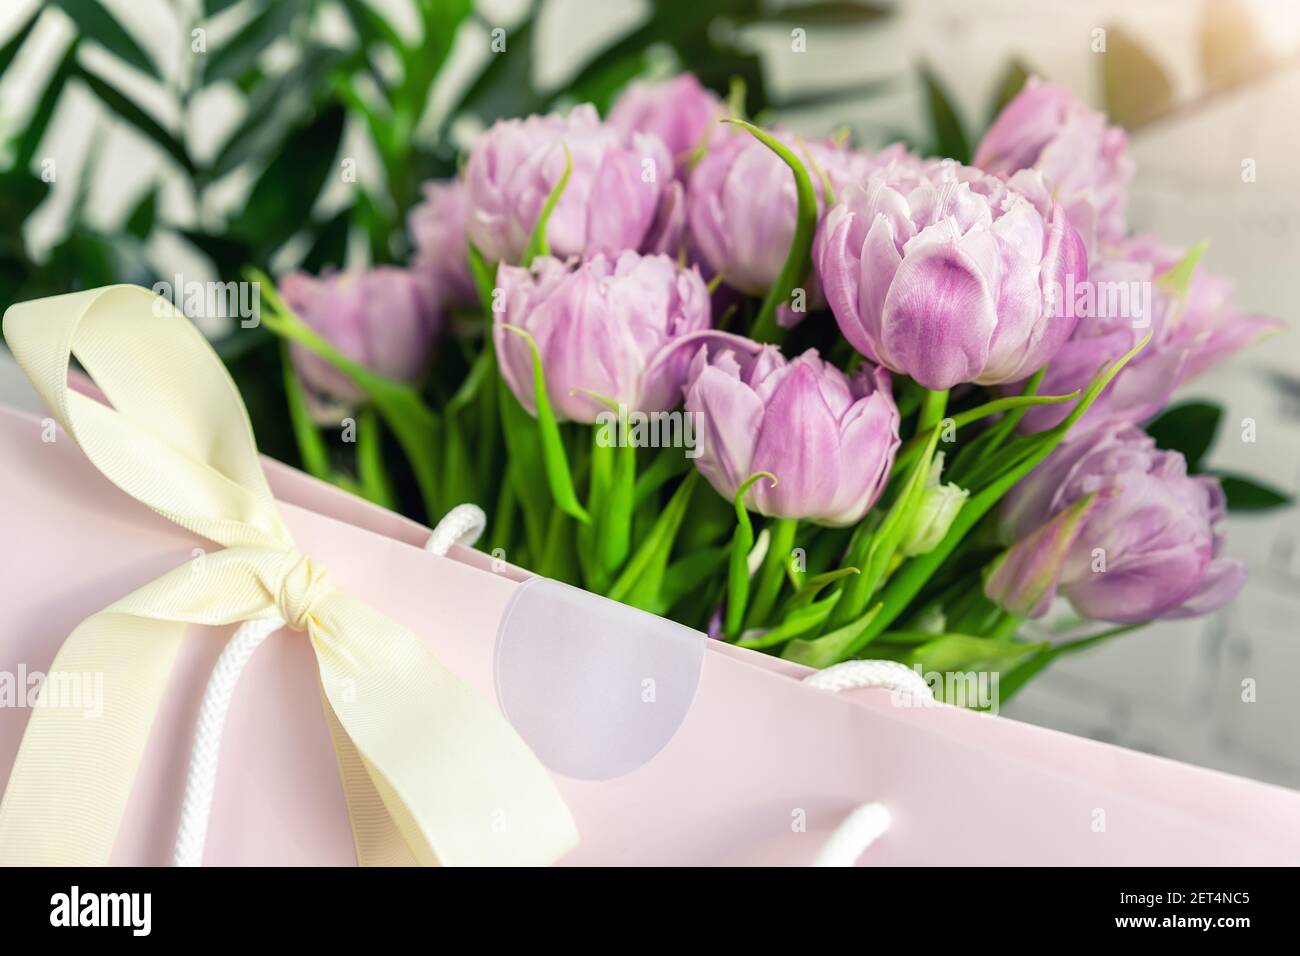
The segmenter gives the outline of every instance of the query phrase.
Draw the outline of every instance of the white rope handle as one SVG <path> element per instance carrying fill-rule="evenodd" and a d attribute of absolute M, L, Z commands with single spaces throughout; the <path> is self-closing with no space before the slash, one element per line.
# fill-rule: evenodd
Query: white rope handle
<path fill-rule="evenodd" d="M 190 759 L 173 857 L 173 866 L 192 867 L 201 865 L 213 797 L 222 736 L 234 690 L 245 666 L 255 651 L 267 637 L 285 625 L 283 618 L 275 617 L 247 621 L 240 626 L 222 652 L 206 687 L 200 708 Z"/>
<path fill-rule="evenodd" d="M 285 626 L 283 618 L 276 616 L 245 622 L 237 629 L 217 661 L 204 692 L 195 730 L 173 855 L 173 866 L 192 867 L 201 865 L 214 794 L 220 747 L 226 719 L 237 683 L 253 653 L 271 634 Z M 425 545 L 425 550 L 444 556 L 453 544 L 473 545 L 486 525 L 486 515 L 473 504 L 462 504 L 448 512 L 436 525 Z"/>
<path fill-rule="evenodd" d="M 808 685 L 835 693 L 856 688 L 884 688 L 928 700 L 934 699 L 930 687 L 919 674 L 899 662 L 883 660 L 855 660 L 841 663 L 809 675 L 803 681 Z M 880 802 L 870 801 L 862 804 L 849 814 L 820 848 L 810 865 L 814 867 L 851 867 L 888 829 L 892 821 L 889 810 Z"/>
<path fill-rule="evenodd" d="M 456 506 L 446 513 L 436 526 L 425 544 L 424 550 L 445 557 L 453 543 L 470 546 L 476 543 L 486 526 L 486 515 L 477 505 L 466 503 Z"/>

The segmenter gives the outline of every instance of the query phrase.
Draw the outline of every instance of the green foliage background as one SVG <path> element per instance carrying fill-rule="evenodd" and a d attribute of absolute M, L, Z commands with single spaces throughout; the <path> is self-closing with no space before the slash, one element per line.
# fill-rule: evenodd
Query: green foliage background
<path fill-rule="evenodd" d="M 179 271 L 181 266 L 146 255 L 146 244 L 156 230 L 170 231 L 208 258 L 221 281 L 239 280 L 246 268 L 315 270 L 343 264 L 348 245 L 360 236 L 373 263 L 406 261 L 405 219 L 425 180 L 453 175 L 460 159 L 447 131 L 464 118 L 483 124 L 589 100 L 603 110 L 626 82 L 667 58 L 725 96 L 735 80 L 742 82 L 749 116 L 777 108 L 808 108 L 872 94 L 874 85 L 824 90 L 779 104 L 771 99 L 759 57 L 739 40 L 738 30 L 754 24 L 796 24 L 811 29 L 871 29 L 892 14 L 890 5 L 867 0 L 780 4 L 751 0 L 657 0 L 644 19 L 593 53 L 554 89 L 537 85 L 537 24 L 546 0 L 533 0 L 515 22 L 494 23 L 469 0 L 408 0 L 421 35 L 410 40 L 366 0 L 173 0 L 184 49 L 179 77 L 166 76 L 142 44 L 99 0 L 43 0 L 9 37 L 0 38 L 1 79 L 44 17 L 65 18 L 72 34 L 20 129 L 4 131 L 0 159 L 0 312 L 14 301 L 124 281 L 150 285 Z M 52 190 L 41 176 L 42 144 L 64 93 L 78 85 L 90 91 L 113 116 L 156 146 L 187 186 L 196 209 L 208 208 L 206 196 L 236 173 L 253 176 L 251 191 L 239 211 L 218 223 L 175 221 L 154 186 L 135 198 L 123 220 L 110 231 L 86 221 L 85 204 L 96 157 L 87 164 L 65 235 L 39 261 L 23 243 L 24 225 Z M 294 463 L 299 457 L 286 416 L 280 350 L 265 329 L 239 330 L 216 345 L 235 376 L 251 411 L 262 450 Z M 422 121 L 460 31 L 476 27 L 485 38 L 498 25 L 506 29 L 507 52 L 487 56 L 433 128 Z M 363 127 L 383 165 L 384 189 L 356 186 L 345 206 L 321 215 L 318 200 L 340 164 L 340 146 L 349 123 Z M 209 158 L 196 157 L 186 132 L 204 120 L 196 100 L 216 84 L 233 85 L 246 100 L 246 114 Z M 180 122 L 169 124 L 97 72 L 87 48 L 97 48 L 166 91 Z M 332 13 L 351 25 L 350 43 L 323 39 L 322 18 Z M 194 54 L 189 45 L 196 29 L 226 38 Z"/>

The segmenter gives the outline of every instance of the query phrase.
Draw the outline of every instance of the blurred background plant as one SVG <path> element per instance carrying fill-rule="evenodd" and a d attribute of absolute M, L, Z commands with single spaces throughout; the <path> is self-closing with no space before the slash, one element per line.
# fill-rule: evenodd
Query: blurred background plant
<path fill-rule="evenodd" d="M 312 272 L 348 264 L 406 261 L 409 251 L 405 222 L 425 180 L 453 175 L 467 139 L 499 117 L 525 115 L 588 100 L 603 111 L 615 93 L 634 77 L 690 70 L 714 90 L 742 89 L 748 114 L 819 106 L 870 93 L 872 84 L 826 89 L 782 103 L 770 97 L 759 57 L 742 39 L 744 28 L 791 21 L 792 9 L 756 0 L 661 0 L 585 54 L 571 74 L 550 82 L 539 79 L 537 32 L 546 4 L 531 2 L 503 12 L 475 8 L 473 0 L 203 0 L 135 4 L 130 15 L 112 0 L 49 0 L 10 14 L 11 27 L 0 26 L 0 82 L 30 47 L 37 50 L 40 91 L 21 119 L 0 110 L 0 311 L 12 301 L 124 281 L 150 285 L 192 272 L 196 253 L 220 281 L 240 280 L 248 266 L 278 274 L 294 267 Z M 283 410 L 279 350 L 264 329 L 231 329 L 207 315 L 208 328 L 247 398 L 263 450 L 292 462 L 298 456 Z M 117 220 L 105 223 L 87 214 L 86 199 L 110 148 L 138 151 L 141 138 L 164 158 L 169 178 L 121 201 Z M 107 111 L 81 169 L 70 169 L 46 149 L 50 123 L 66 97 L 88 93 Z M 816 2 L 798 6 L 797 21 L 815 30 L 870 29 L 890 15 L 889 6 L 870 2 Z M 46 249 L 34 250 L 29 223 L 61 175 L 77 175 L 77 192 L 56 239 Z M 132 24 L 145 6 L 155 6 L 150 24 L 180 53 L 168 62 L 147 52 Z M 241 118 L 214 134 L 211 118 L 233 114 Z M 469 62 L 452 63 L 453 49 L 479 53 Z M 115 125 L 133 133 L 125 140 L 107 135 Z M 470 33 L 480 42 L 456 44 Z"/>

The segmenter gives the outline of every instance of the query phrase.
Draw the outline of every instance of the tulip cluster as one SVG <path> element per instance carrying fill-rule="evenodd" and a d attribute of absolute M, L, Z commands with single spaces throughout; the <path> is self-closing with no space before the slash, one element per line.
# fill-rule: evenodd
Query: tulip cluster
<path fill-rule="evenodd" d="M 1124 626 L 1215 610 L 1242 587 L 1244 566 L 1225 556 L 1223 488 L 1141 430 L 1186 380 L 1278 326 L 1233 305 L 1231 283 L 1198 267 L 1200 255 L 1129 233 L 1124 215 L 1133 166 L 1123 133 L 1059 87 L 1031 80 L 979 143 L 972 165 L 750 125 L 690 75 L 630 85 L 603 120 L 593 106 L 495 123 L 476 139 L 457 178 L 429 183 L 409 218 L 411 265 L 284 279 L 283 301 L 333 352 L 303 333 L 291 353 L 317 415 L 373 399 L 408 455 L 429 518 L 467 496 L 490 510 L 495 542 L 515 561 L 752 647 L 818 666 L 857 656 L 885 656 L 920 664 L 939 649 L 952 667 L 958 635 L 972 665 L 1038 668 L 1037 650 L 1014 639 L 1022 623 L 1069 604 L 1080 618 Z M 339 355 L 385 377 L 389 386 L 371 395 Z M 423 387 L 432 357 L 461 377 Z"/>

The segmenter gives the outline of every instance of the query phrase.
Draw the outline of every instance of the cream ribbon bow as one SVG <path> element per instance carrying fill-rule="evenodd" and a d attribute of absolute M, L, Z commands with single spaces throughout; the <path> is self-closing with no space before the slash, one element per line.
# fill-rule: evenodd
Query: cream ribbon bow
<path fill-rule="evenodd" d="M 13 305 L 4 316 L 4 333 L 12 352 L 53 414 L 98 469 L 123 491 L 193 533 L 225 546 L 205 558 L 203 570 L 180 566 L 82 622 L 62 645 L 51 671 L 104 674 L 105 698 L 103 716 L 92 721 L 73 708 L 34 708 L 0 807 L 0 863 L 12 865 L 107 864 L 147 737 L 188 624 L 219 625 L 278 616 L 306 633 L 315 655 L 361 864 L 547 864 L 577 843 L 573 820 L 544 768 L 497 709 L 441 666 L 413 634 L 359 601 L 331 588 L 325 573 L 297 551 L 278 513 L 259 463 L 246 410 L 226 370 L 201 334 L 166 301 L 139 287 L 121 285 Z M 73 353 L 105 393 L 112 408 L 67 389 L 67 373 Z"/>

